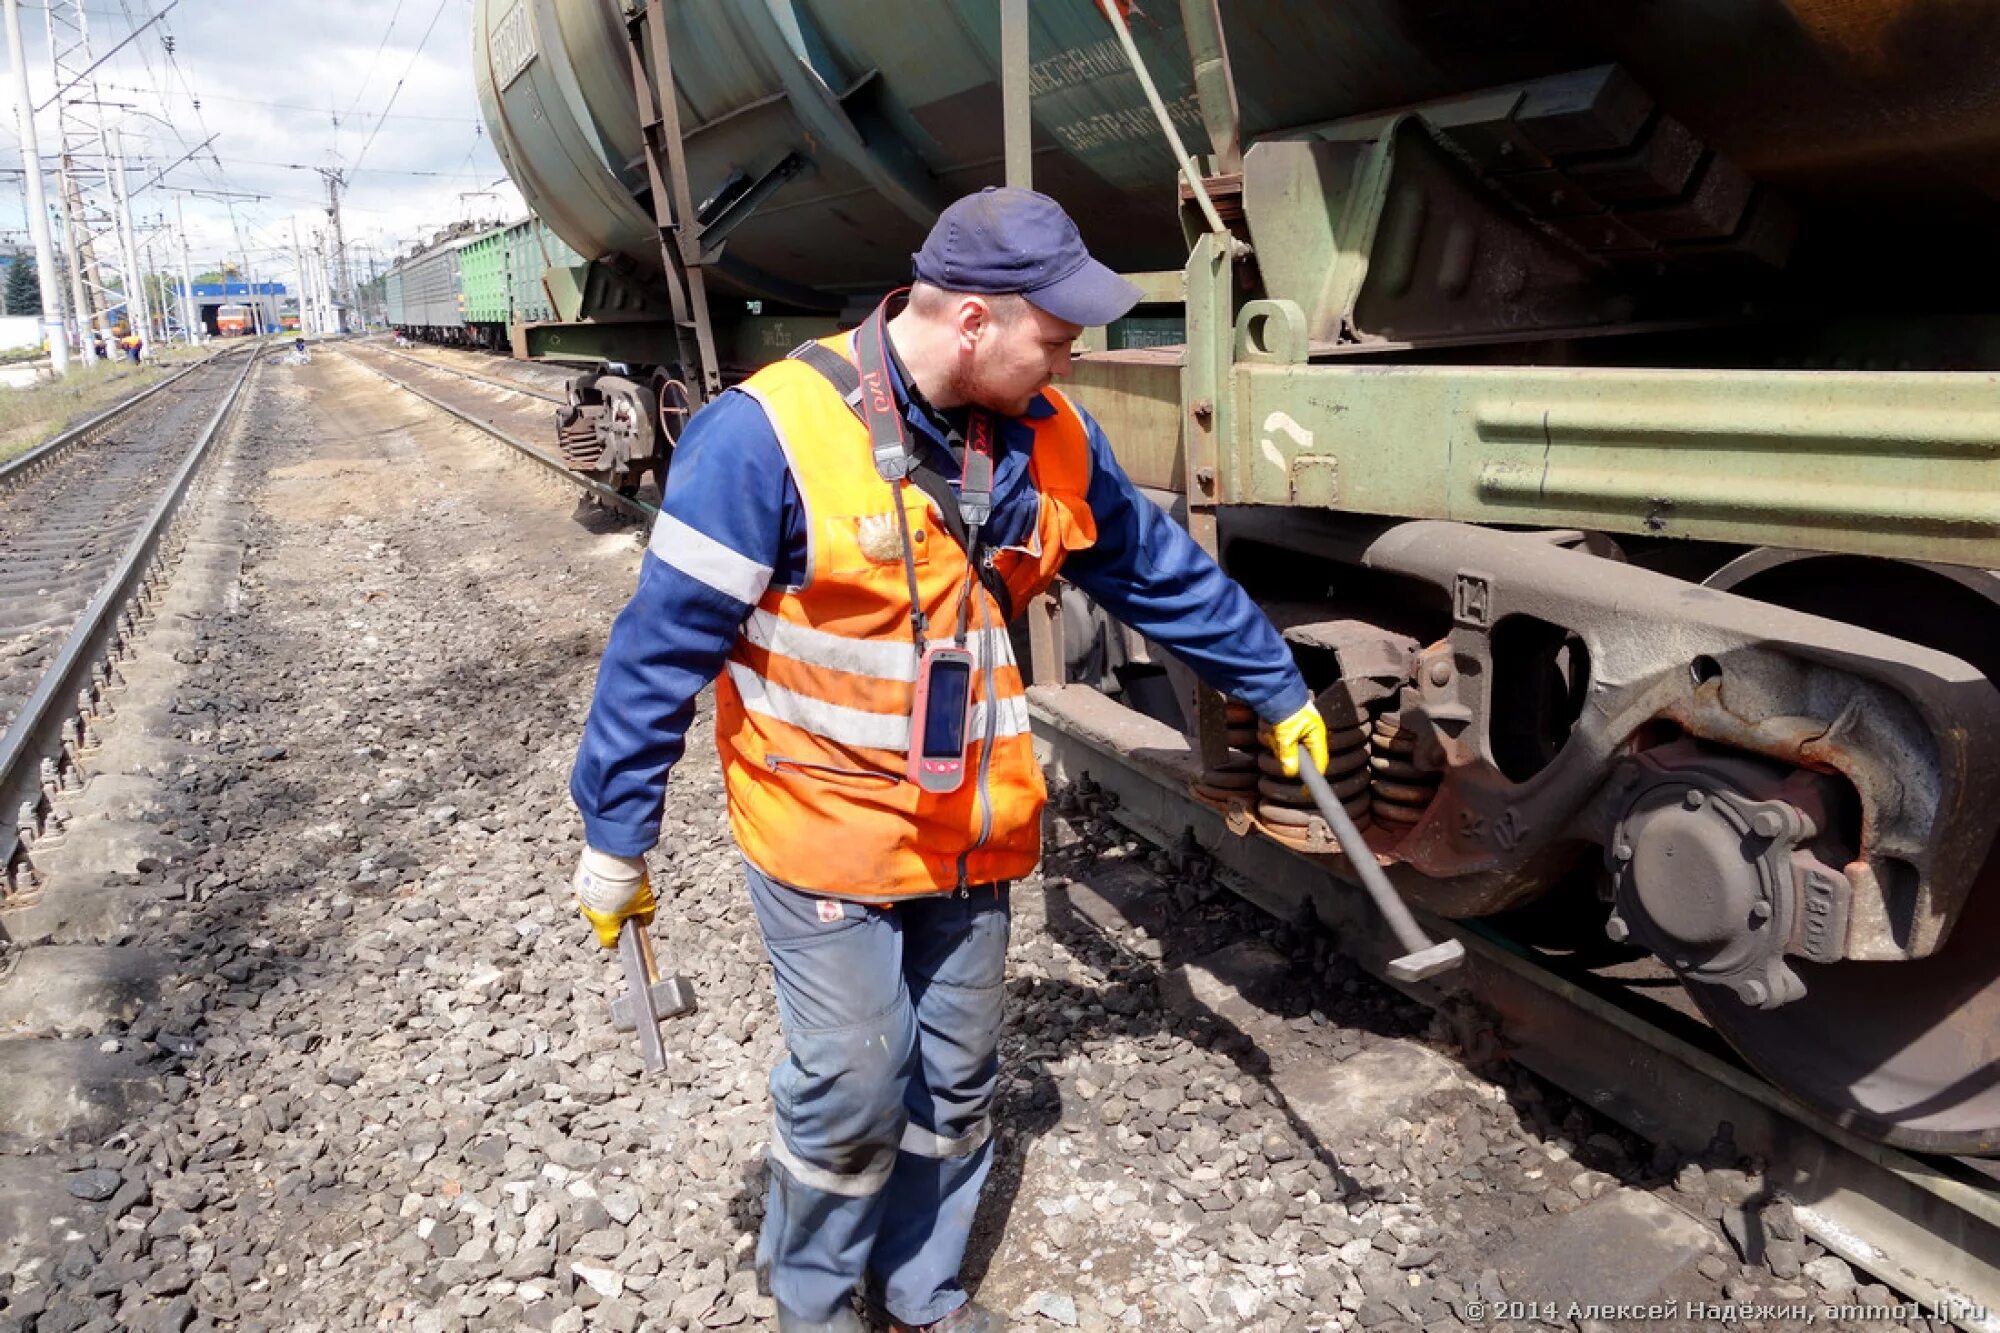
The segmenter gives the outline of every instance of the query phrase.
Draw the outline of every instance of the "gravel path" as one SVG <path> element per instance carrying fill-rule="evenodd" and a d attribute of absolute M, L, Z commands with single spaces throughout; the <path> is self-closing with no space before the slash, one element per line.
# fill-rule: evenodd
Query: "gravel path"
<path fill-rule="evenodd" d="M 706 707 L 670 789 L 667 840 L 653 856 L 661 962 L 692 977 L 703 1008 L 669 1029 L 667 1077 L 644 1081 L 635 1046 L 602 1017 L 619 978 L 574 916 L 566 891 L 579 831 L 564 788 L 599 649 L 637 570 L 636 539 L 339 357 L 265 375 L 239 455 L 253 488 L 238 595 L 186 621 L 186 643 L 144 669 L 174 676 L 158 709 L 127 708 L 105 760 L 123 779 L 90 790 L 50 899 L 140 894 L 152 919 L 109 942 L 142 942 L 168 958 L 171 975 L 137 1012 L 94 1029 L 100 1044 L 146 1052 L 161 1094 L 113 1132 L 0 1157 L 0 1169 L 54 1173 L 64 1206 L 0 1231 L 0 1329 L 700 1329 L 765 1327 L 771 1311 L 748 1266 L 761 1206 L 766 1070 L 780 1050 L 774 1002 L 726 827 Z M 1474 1017 L 1435 1015 L 1358 973 L 1323 934 L 1278 923 L 1121 835 L 1101 810 L 1071 794 L 1053 807 L 1045 872 L 1018 887 L 997 1165 L 967 1279 L 1029 1329 L 1378 1329 L 1804 1326 L 1805 1319 L 1693 1317 L 1689 1302 L 1795 1305 L 1829 1328 L 1825 1302 L 1890 1303 L 1809 1242 L 1724 1138 L 1699 1164 L 1656 1154 L 1523 1073 L 1505 1067 Z M 154 851 L 113 873 L 85 874 L 87 830 L 98 817 L 144 822 Z M 1588 1305 L 1675 1302 L 1659 1320 Z"/>

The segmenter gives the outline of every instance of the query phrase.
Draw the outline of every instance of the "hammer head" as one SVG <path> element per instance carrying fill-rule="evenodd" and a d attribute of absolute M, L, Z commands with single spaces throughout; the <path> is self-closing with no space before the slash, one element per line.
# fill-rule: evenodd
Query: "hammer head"
<path fill-rule="evenodd" d="M 649 988 L 653 1019 L 659 1021 L 693 1012 L 697 1006 L 693 987 L 686 978 L 677 975 L 653 983 Z M 635 996 L 628 992 L 614 998 L 608 1006 L 613 1029 L 620 1032 L 636 1031 L 639 1023 Z"/>
<path fill-rule="evenodd" d="M 667 1061 L 659 1025 L 664 1019 L 692 1011 L 696 1007 L 692 984 L 679 975 L 660 981 L 643 918 L 628 918 L 621 923 L 618 947 L 627 983 L 626 992 L 612 1001 L 608 1009 L 615 1031 L 637 1031 L 645 1070 L 652 1075 L 665 1071 Z"/>
<path fill-rule="evenodd" d="M 1463 944 L 1457 939 L 1447 939 L 1420 950 L 1392 960 L 1386 968 L 1393 979 L 1408 982 L 1423 980 L 1460 966 L 1465 956 Z"/>

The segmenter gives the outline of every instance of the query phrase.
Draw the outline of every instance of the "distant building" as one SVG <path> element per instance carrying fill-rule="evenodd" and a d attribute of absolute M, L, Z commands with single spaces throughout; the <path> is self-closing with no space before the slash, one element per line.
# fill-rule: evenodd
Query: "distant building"
<path fill-rule="evenodd" d="M 280 327 L 280 314 L 283 306 L 290 304 L 286 284 L 274 282 L 251 283 L 240 281 L 196 282 L 191 287 L 198 320 L 208 334 L 217 336 L 222 307 L 237 307 L 247 312 L 249 330 L 277 331 Z M 170 284 L 176 302 L 181 298 L 181 286 L 178 281 Z M 232 324 L 236 314 L 232 310 Z"/>

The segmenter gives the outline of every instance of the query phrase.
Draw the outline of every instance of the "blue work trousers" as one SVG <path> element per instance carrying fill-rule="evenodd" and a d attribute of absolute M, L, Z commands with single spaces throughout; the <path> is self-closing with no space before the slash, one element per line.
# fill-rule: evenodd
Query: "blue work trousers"
<path fill-rule="evenodd" d="M 752 903 L 773 968 L 787 1055 L 769 1076 L 774 1112 L 767 1206 L 757 1257 L 781 1306 L 806 1319 L 828 1319 L 865 1277 L 872 1278 L 892 1316 L 907 1325 L 940 1319 L 967 1300 L 958 1276 L 981 1190 L 992 1163 L 989 1110 L 996 1083 L 1010 905 L 1006 884 L 876 906 L 811 895 L 785 886 L 746 866 Z"/>

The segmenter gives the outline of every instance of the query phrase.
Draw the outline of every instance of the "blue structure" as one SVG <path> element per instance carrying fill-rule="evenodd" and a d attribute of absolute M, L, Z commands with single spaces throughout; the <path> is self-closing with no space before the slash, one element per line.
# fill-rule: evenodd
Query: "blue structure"
<path fill-rule="evenodd" d="M 198 321 L 211 336 L 217 333 L 217 312 L 225 305 L 257 306 L 262 329 L 275 330 L 281 327 L 280 311 L 289 289 L 281 282 L 252 282 L 237 280 L 220 282 L 197 282 L 191 285 Z M 183 285 L 176 281 L 170 284 L 176 302 L 180 299 Z"/>
<path fill-rule="evenodd" d="M 197 300 L 233 301 L 247 304 L 253 295 L 262 298 L 276 298 L 288 295 L 286 284 L 275 282 L 230 281 L 226 282 L 193 283 L 191 288 Z M 182 289 L 176 280 L 172 286 L 177 297 Z"/>

